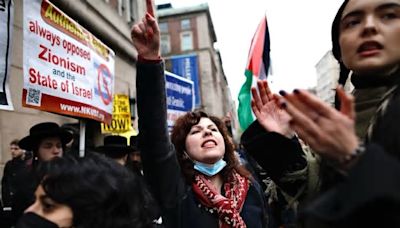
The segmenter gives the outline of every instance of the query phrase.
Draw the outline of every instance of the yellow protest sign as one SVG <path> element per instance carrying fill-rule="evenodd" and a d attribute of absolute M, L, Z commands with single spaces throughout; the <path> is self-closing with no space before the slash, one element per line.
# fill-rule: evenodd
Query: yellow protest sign
<path fill-rule="evenodd" d="M 115 94 L 113 98 L 113 111 L 112 120 L 110 124 L 107 124 L 101 123 L 101 132 L 104 133 L 117 133 L 126 132 L 130 130 L 131 124 L 131 116 L 130 111 L 129 98 L 127 95 L 119 94 Z"/>

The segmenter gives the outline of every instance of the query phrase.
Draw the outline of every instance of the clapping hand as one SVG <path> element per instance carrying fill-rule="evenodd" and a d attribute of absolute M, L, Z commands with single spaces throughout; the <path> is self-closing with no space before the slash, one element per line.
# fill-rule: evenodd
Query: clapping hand
<path fill-rule="evenodd" d="M 278 106 L 277 102 L 279 99 L 279 95 L 274 95 L 271 93 L 267 80 L 257 81 L 258 93 L 256 88 L 252 88 L 252 95 L 253 97 L 251 106 L 254 113 L 259 123 L 268 131 L 272 132 L 276 132 L 285 136 L 289 138 L 293 137 L 294 133 L 289 124 L 290 116 L 283 110 Z"/>
<path fill-rule="evenodd" d="M 307 91 L 303 90 L 294 90 L 294 93 L 288 94 L 283 92 L 283 99 L 280 100 L 280 106 L 284 108 L 291 117 L 290 125 L 295 131 L 301 139 L 308 143 L 313 150 L 323 156 L 336 161 L 340 162 L 352 155 L 359 144 L 358 138 L 355 133 L 355 114 L 353 97 L 345 93 L 341 86 L 336 90 L 341 103 L 341 109 L 338 111 Z"/>

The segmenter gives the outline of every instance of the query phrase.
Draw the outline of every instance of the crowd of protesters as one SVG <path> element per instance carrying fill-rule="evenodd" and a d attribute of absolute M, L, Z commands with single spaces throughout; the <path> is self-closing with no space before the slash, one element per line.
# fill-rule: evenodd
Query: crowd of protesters
<path fill-rule="evenodd" d="M 28 135 L 19 141 L 14 139 L 10 145 L 12 160 L 6 164 L 2 181 L 2 199 L 3 205 L 0 220 L 0 227 L 18 227 L 22 228 L 37 227 L 142 227 L 156 227 L 159 216 L 157 205 L 140 174 L 132 172 L 124 166 L 129 153 L 137 152 L 137 147 L 130 147 L 125 137 L 113 136 L 105 137 L 104 145 L 97 148 L 98 153 L 88 152 L 85 157 L 79 158 L 74 152 L 65 153 L 67 145 L 72 142 L 73 134 L 69 131 L 52 122 L 45 122 L 34 125 L 30 130 Z"/>
<path fill-rule="evenodd" d="M 199 110 L 186 113 L 177 120 L 170 134 L 167 127 L 167 110 L 163 60 L 160 56 L 160 33 L 156 19 L 149 13 L 133 27 L 131 33 L 133 44 L 138 52 L 136 85 L 140 136 L 130 138 L 130 146 L 124 136 L 105 136 L 103 145 L 81 157 L 72 149 L 65 148 L 72 143 L 73 134 L 55 123 L 47 122 L 33 125 L 26 137 L 10 142 L 11 159 L 5 166 L 2 182 L 2 206 L 0 226 L 21 228 L 36 227 L 191 227 L 255 227 L 400 227 L 400 128 L 399 124 L 400 107 L 400 0 L 345 0 L 332 23 L 332 53 L 341 65 L 334 107 L 301 88 L 292 92 L 280 91 L 280 95 L 272 93 L 266 81 L 259 81 L 252 91 L 252 108 L 256 119 L 243 134 L 238 145 L 233 144 L 228 122 Z M 349 83 L 355 86 L 351 96 L 342 87 Z"/>
<path fill-rule="evenodd" d="M 341 66 L 339 84 L 352 83 L 355 88 L 352 95 L 347 95 L 340 85 L 337 89 L 335 109 L 306 91 L 297 89 L 291 93 L 280 91 L 281 96 L 272 94 L 266 82 L 258 82 L 258 91 L 254 89 L 252 109 L 258 120 L 244 132 L 241 142 L 244 148 L 264 170 L 273 183 L 266 188 L 267 204 L 250 193 L 256 178 L 241 172 L 243 167 L 233 167 L 234 172 L 250 180 L 250 186 L 247 195 L 239 194 L 244 200 L 243 205 L 238 205 L 230 192 L 240 193 L 241 183 L 232 190 L 228 190 L 231 161 L 229 157 L 230 141 L 217 141 L 226 130 L 219 127 L 219 121 L 201 112 L 188 113 L 177 121 L 169 137 L 166 129 L 156 127 L 165 125 L 165 92 L 162 61 L 159 54 L 159 32 L 156 21 L 149 15 L 132 30 L 133 41 L 139 53 L 137 82 L 139 126 L 145 176 L 160 206 L 165 224 L 172 227 L 200 226 L 230 226 L 243 223 L 250 227 L 274 224 L 273 216 L 276 212 L 269 204 L 273 198 L 283 198 L 284 204 L 295 211 L 293 226 L 320 227 L 369 227 L 396 226 L 400 222 L 399 205 L 398 153 L 399 147 L 397 117 L 400 109 L 397 101 L 399 92 L 400 51 L 400 2 L 393 0 L 351 0 L 343 2 L 332 25 L 332 51 Z M 248 219 L 246 203 L 252 201 L 252 210 L 263 204 L 265 218 L 254 211 Z M 218 204 L 226 200 L 233 213 L 232 217 Z M 171 178 L 168 184 L 154 181 L 164 176 Z M 202 135 L 196 140 L 196 134 Z M 192 204 L 199 204 L 197 209 Z"/>

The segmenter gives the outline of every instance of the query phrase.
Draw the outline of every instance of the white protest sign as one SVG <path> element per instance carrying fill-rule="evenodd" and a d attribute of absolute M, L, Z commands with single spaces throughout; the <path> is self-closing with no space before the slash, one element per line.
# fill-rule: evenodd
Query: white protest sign
<path fill-rule="evenodd" d="M 115 79 L 114 70 L 115 53 L 90 33 L 47 0 L 24 0 L 24 18 L 23 22 L 24 40 L 23 44 L 24 54 L 24 81 L 22 102 L 23 106 L 61 114 L 92 119 L 103 122 L 110 122 L 112 115 L 112 99 L 114 91 L 114 83 Z"/>

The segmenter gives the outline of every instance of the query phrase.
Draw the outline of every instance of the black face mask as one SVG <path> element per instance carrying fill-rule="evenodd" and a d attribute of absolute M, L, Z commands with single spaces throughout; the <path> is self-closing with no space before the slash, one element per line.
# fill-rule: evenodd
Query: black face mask
<path fill-rule="evenodd" d="M 37 227 L 44 228 L 59 228 L 58 225 L 36 214 L 31 212 L 26 212 L 28 213 L 23 214 L 18 221 L 16 228 L 39 228 Z"/>

